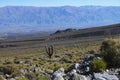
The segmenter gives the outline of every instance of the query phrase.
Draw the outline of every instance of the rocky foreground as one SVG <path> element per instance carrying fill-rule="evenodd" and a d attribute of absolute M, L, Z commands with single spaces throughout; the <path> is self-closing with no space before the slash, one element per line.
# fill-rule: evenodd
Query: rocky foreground
<path fill-rule="evenodd" d="M 92 72 L 90 69 L 90 67 L 92 60 L 96 58 L 97 59 L 101 59 L 100 56 L 101 55 L 96 54 L 98 55 L 91 56 L 83 59 L 83 61 L 79 63 L 76 63 L 69 68 L 68 71 L 64 71 L 64 68 L 61 68 L 53 72 L 52 76 L 51 74 L 51 79 L 49 80 L 120 80 L 120 69 L 113 69 L 115 68 L 110 69 L 102 70 L 99 72 Z"/>

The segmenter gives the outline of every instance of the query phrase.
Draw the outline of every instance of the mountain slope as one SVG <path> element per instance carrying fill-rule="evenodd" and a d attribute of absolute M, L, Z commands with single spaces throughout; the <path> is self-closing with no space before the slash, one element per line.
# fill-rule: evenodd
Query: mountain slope
<path fill-rule="evenodd" d="M 10 41 L 15 42 L 30 42 L 34 41 L 35 42 L 39 41 L 44 43 L 49 42 L 49 43 L 52 42 L 50 43 L 57 41 L 59 43 L 61 41 L 65 42 L 66 41 L 68 42 L 72 40 L 76 41 L 77 40 L 83 40 L 83 42 L 85 38 L 85 40 L 90 39 L 92 39 L 90 40 L 95 39 L 99 39 L 112 38 L 116 38 L 114 37 L 118 38 L 120 35 L 120 24 L 114 24 L 112 25 L 102 26 L 90 28 L 82 29 L 71 29 L 59 30 L 52 34 L 47 36 L 40 37 L 38 32 L 37 34 L 26 35 L 22 36 L 24 35 L 15 34 L 17 35 L 6 36 L 5 39 L 1 40 L 1 41 L 5 42 L 3 41 L 7 42 L 5 41 L 12 42 Z"/>
<path fill-rule="evenodd" d="M 101 37 L 99 36 L 106 37 L 110 37 L 120 35 L 120 24 L 115 24 L 111 25 L 105 26 L 90 28 L 82 29 L 69 29 L 56 31 L 55 33 L 51 34 L 50 39 L 51 40 L 61 40 L 65 39 L 69 40 L 70 39 L 74 39 L 86 37 Z"/>
<path fill-rule="evenodd" d="M 120 7 L 113 7 L 115 6 L 110 7 L 92 6 L 88 6 L 74 7 L 70 6 L 56 7 L 30 7 L 20 6 L 22 7 L 14 6 L 10 6 L 6 7 L 1 7 L 0 10 L 0 28 L 1 28 L 0 32 L 7 32 L 5 31 L 12 32 L 22 32 L 29 31 L 27 32 L 34 31 L 40 31 L 47 30 L 45 31 L 52 30 L 63 29 L 71 27 L 80 28 L 82 28 L 94 26 L 106 25 L 107 24 L 120 23 Z"/>

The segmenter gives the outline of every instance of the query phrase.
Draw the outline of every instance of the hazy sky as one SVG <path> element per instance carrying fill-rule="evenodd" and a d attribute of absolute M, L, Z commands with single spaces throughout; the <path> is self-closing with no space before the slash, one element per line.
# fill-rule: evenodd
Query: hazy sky
<path fill-rule="evenodd" d="M 120 6 L 120 0 L 0 0 L 0 6 L 63 6 L 67 5 L 74 6 L 80 6 L 89 5 L 93 5 L 108 6 Z"/>

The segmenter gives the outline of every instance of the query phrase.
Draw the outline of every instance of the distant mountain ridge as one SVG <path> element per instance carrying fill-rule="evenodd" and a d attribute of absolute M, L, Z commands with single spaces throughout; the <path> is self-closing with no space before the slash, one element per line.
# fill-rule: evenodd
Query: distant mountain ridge
<path fill-rule="evenodd" d="M 72 6 L 54 7 L 40 7 L 22 6 L 8 6 L 6 7 L 1 7 L 0 10 L 0 33 L 3 32 L 13 32 L 17 33 L 26 32 L 47 31 L 52 30 L 56 30 L 70 28 L 82 28 L 94 26 L 98 26 L 111 24 L 120 23 L 120 6 L 111 6 L 107 7 L 97 6 L 86 6 L 76 7 Z"/>

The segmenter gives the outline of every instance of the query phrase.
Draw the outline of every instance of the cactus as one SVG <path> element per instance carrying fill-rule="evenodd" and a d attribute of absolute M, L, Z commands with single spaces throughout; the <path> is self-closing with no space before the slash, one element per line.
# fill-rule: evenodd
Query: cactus
<path fill-rule="evenodd" d="M 54 52 L 54 48 L 53 45 L 49 45 L 51 46 L 46 47 L 46 53 L 48 54 L 49 58 L 51 58 Z"/>

